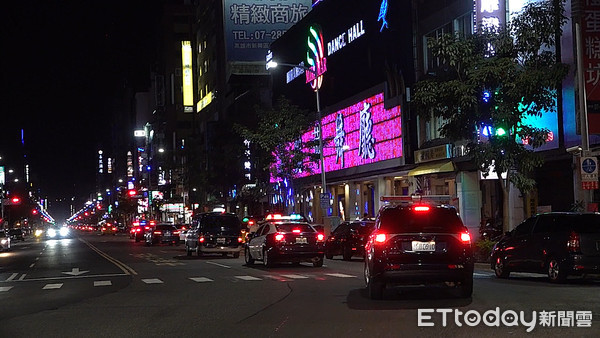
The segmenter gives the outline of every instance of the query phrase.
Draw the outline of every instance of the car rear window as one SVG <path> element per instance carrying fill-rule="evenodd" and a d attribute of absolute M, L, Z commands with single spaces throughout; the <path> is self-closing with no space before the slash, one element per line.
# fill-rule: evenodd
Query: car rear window
<path fill-rule="evenodd" d="M 596 214 L 585 214 L 576 216 L 579 219 L 575 222 L 573 222 L 573 230 L 577 232 L 586 233 L 600 233 L 600 215 Z"/>
<path fill-rule="evenodd" d="M 353 230 L 357 230 L 359 234 L 363 235 L 364 234 L 370 234 L 374 228 L 375 222 L 361 223 L 363 222 L 359 223 L 354 223 L 350 224 L 350 228 Z"/>
<path fill-rule="evenodd" d="M 388 232 L 398 233 L 403 232 L 411 233 L 414 232 L 458 232 L 464 230 L 464 226 L 462 222 L 454 209 L 450 208 L 441 208 L 433 207 L 427 211 L 416 211 L 406 208 L 391 208 L 382 210 L 379 216 L 379 229 Z"/>
<path fill-rule="evenodd" d="M 241 222 L 237 217 L 233 216 L 206 216 L 202 221 L 201 227 L 205 230 L 209 230 L 222 231 L 223 229 L 232 230 L 239 230 L 241 227 Z"/>
<path fill-rule="evenodd" d="M 175 227 L 172 225 L 168 225 L 168 224 L 166 225 L 160 224 L 156 226 L 156 229 L 159 230 L 175 230 Z"/>
<path fill-rule="evenodd" d="M 277 224 L 276 227 L 278 231 L 285 232 L 292 232 L 293 230 L 298 229 L 302 232 L 315 232 L 314 228 L 307 224 Z"/>

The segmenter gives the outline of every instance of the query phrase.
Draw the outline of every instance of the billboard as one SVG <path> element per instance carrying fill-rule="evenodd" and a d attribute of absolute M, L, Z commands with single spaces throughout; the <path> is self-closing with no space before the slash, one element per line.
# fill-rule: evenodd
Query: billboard
<path fill-rule="evenodd" d="M 182 71 L 183 103 L 185 112 L 193 112 L 193 81 L 192 58 L 192 50 L 190 41 L 182 41 Z"/>
<path fill-rule="evenodd" d="M 312 4 L 310 0 L 224 0 L 224 19 L 227 59 L 231 61 L 263 61 L 272 41 L 284 34 L 286 30 L 304 17 L 310 11 Z"/>
<path fill-rule="evenodd" d="M 402 139 L 401 112 L 400 106 L 384 109 L 384 94 L 380 93 L 362 100 L 322 118 L 323 134 L 323 152 L 325 173 L 401 157 L 403 156 Z M 321 173 L 318 162 L 311 162 L 306 164 L 310 170 L 298 173 L 296 177 L 305 177 Z M 309 130 L 301 136 L 303 142 L 313 141 L 318 135 L 317 130 Z M 318 149 L 309 149 L 305 152 L 318 153 Z M 273 177 L 270 182 L 276 182 Z"/>
<path fill-rule="evenodd" d="M 600 14 L 600 2 L 596 1 L 581 1 L 585 15 L 582 16 L 582 20 L 581 31 L 584 51 L 583 52 L 583 63 L 585 87 L 585 92 L 587 101 L 589 134 L 600 134 Z"/>

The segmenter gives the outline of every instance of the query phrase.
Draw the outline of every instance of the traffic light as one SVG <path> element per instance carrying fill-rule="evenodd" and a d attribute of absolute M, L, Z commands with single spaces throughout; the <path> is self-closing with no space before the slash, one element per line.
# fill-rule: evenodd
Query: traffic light
<path fill-rule="evenodd" d="M 38 210 L 36 209 L 32 209 L 32 213 L 31 211 L 32 215 L 37 215 L 38 214 Z"/>
<path fill-rule="evenodd" d="M 131 197 L 135 197 L 137 195 L 137 191 L 133 189 L 129 189 L 131 190 L 128 190 L 128 196 Z"/>

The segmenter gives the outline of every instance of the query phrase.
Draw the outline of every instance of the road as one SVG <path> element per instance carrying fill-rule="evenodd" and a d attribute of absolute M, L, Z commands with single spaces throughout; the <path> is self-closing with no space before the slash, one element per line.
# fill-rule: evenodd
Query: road
<path fill-rule="evenodd" d="M 476 267 L 473 298 L 456 300 L 443 288 L 424 288 L 420 287 L 388 288 L 383 301 L 372 301 L 366 296 L 362 274 L 363 264 L 360 257 L 346 262 L 340 259 L 326 260 L 324 267 L 282 265 L 267 269 L 258 263 L 252 266 L 244 265 L 243 256 L 237 259 L 219 256 L 187 257 L 182 246 L 146 246 L 142 243 L 135 243 L 125 235 L 105 236 L 94 234 L 81 234 L 68 239 L 56 240 L 29 240 L 15 244 L 12 251 L 0 254 L 0 337 L 162 337 L 166 336 L 251 337 L 388 337 L 411 336 L 419 337 L 456 336 L 600 336 L 600 279 L 573 279 L 562 285 L 550 285 L 542 275 L 514 274 L 507 280 L 496 279 L 486 265 Z M 532 311 L 536 311 L 535 323 L 528 324 L 511 317 L 511 311 L 522 311 L 526 322 L 532 321 Z M 554 316 L 555 327 L 543 326 L 539 319 Z M 487 311 L 489 316 L 485 321 L 499 324 L 489 328 L 480 316 Z M 445 327 L 443 321 L 443 311 L 447 311 Z M 577 327 L 588 324 L 592 327 Z"/>

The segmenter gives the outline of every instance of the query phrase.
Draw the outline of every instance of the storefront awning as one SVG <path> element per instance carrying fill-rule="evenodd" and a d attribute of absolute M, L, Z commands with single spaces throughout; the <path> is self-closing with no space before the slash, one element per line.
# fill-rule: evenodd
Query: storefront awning
<path fill-rule="evenodd" d="M 431 174 L 436 173 L 450 172 L 455 171 L 455 167 L 452 161 L 445 161 L 447 162 L 442 162 L 427 164 L 420 165 L 413 169 L 408 172 L 408 176 L 415 176 Z"/>

